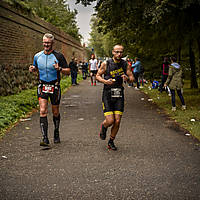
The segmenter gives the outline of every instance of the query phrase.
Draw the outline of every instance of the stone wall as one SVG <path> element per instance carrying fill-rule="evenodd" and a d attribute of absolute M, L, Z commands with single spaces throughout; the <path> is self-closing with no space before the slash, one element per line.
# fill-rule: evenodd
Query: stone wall
<path fill-rule="evenodd" d="M 42 44 L 42 38 L 45 32 L 52 33 L 55 37 L 55 49 L 63 53 L 68 63 L 69 63 L 72 55 L 74 55 L 80 60 L 86 59 L 86 55 L 85 50 L 80 43 L 73 38 L 51 24 L 46 22 L 39 18 L 31 15 L 27 16 L 16 10 L 12 8 L 6 4 L 0 1 L 0 95 L 6 95 L 15 93 L 25 89 L 33 87 L 37 82 L 37 77 L 29 73 L 28 69 L 29 65 L 33 62 L 33 57 L 35 54 L 43 49 Z"/>

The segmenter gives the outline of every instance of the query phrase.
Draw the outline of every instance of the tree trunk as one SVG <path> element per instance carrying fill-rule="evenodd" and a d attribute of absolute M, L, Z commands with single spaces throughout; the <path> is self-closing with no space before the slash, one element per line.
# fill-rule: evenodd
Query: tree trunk
<path fill-rule="evenodd" d="M 197 72 L 199 75 L 200 71 L 200 37 L 198 38 L 197 38 L 198 52 L 198 68 Z"/>
<path fill-rule="evenodd" d="M 193 41 L 191 39 L 189 42 L 189 58 L 191 70 L 191 88 L 198 88 L 198 85 L 196 75 L 195 61 L 195 57 L 194 53 L 192 49 L 192 45 Z"/>

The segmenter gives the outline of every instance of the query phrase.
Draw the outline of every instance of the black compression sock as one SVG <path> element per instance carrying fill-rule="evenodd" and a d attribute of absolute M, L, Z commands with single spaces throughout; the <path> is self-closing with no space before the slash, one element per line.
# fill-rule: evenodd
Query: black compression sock
<path fill-rule="evenodd" d="M 48 129 L 48 123 L 47 116 L 45 117 L 40 117 L 40 125 L 43 137 L 47 137 Z"/>
<path fill-rule="evenodd" d="M 110 136 L 110 137 L 109 141 L 112 142 L 114 141 L 115 137 Z"/>
<path fill-rule="evenodd" d="M 55 128 L 55 130 L 59 130 L 60 120 L 60 114 L 57 116 L 59 117 L 53 116 L 53 120 Z"/>

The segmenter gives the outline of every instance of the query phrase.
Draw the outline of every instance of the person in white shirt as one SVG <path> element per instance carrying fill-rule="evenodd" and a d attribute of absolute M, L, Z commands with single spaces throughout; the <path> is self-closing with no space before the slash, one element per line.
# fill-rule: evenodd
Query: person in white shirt
<path fill-rule="evenodd" d="M 91 80 L 91 85 L 94 86 L 92 85 L 96 86 L 96 76 L 98 69 L 98 63 L 96 58 L 95 60 L 95 55 L 93 54 L 92 53 L 91 58 L 89 61 L 89 69 Z"/>

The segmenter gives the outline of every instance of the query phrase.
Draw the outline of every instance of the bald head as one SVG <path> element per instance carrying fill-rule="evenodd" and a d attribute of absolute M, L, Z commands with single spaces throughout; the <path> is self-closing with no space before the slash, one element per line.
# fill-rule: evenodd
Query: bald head
<path fill-rule="evenodd" d="M 121 57 L 122 59 L 124 47 L 123 46 L 118 44 L 119 45 L 115 45 L 113 48 L 112 52 L 114 60 L 119 61 L 120 61 Z"/>
<path fill-rule="evenodd" d="M 113 49 L 114 50 L 119 48 L 124 49 L 124 47 L 122 45 L 118 44 L 114 46 Z"/>

